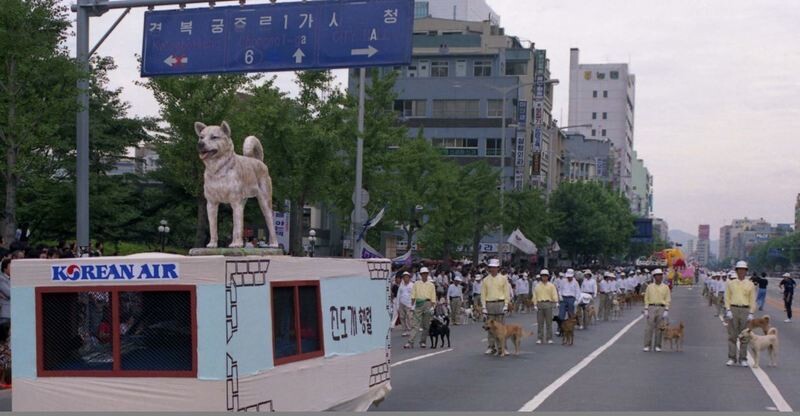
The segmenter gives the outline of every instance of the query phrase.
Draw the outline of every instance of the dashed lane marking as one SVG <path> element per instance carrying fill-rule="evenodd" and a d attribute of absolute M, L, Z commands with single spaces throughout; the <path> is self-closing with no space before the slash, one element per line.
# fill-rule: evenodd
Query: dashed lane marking
<path fill-rule="evenodd" d="M 775 405 L 775 406 L 779 412 L 793 412 L 792 408 L 784 398 L 778 389 L 766 373 L 762 368 L 753 368 L 751 365 L 750 368 L 763 388 Z M 748 350 L 748 360 L 750 364 L 755 362 L 749 351 Z M 769 357 L 763 357 L 767 359 Z"/>
<path fill-rule="evenodd" d="M 451 349 L 448 349 L 432 353 L 422 355 L 411 358 L 394 363 L 389 366 L 391 367 L 396 367 L 408 363 L 420 360 L 431 357 L 448 352 L 453 351 L 452 347 Z"/>

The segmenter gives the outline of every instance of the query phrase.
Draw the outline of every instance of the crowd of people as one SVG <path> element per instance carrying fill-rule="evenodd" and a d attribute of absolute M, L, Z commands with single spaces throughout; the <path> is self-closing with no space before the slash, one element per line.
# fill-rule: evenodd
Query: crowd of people
<path fill-rule="evenodd" d="M 491 319 L 502 322 L 509 313 L 535 313 L 537 317 L 537 344 L 554 344 L 553 328 L 559 337 L 561 323 L 575 318 L 578 329 L 585 329 L 592 317 L 607 321 L 623 311 L 619 301 L 626 299 L 638 299 L 643 302 L 645 286 L 653 280 L 653 274 L 646 269 L 624 268 L 619 267 L 608 270 L 592 269 L 575 270 L 570 268 L 560 271 L 543 269 L 536 272 L 525 268 L 503 267 L 496 258 L 477 264 L 465 263 L 451 267 L 436 267 L 432 270 L 424 265 L 417 265 L 396 270 L 392 292 L 396 319 L 394 323 L 402 329 L 402 337 L 409 337 L 403 348 L 426 347 L 426 337 L 433 319 L 446 320 L 449 325 L 462 325 L 468 320 Z M 490 333 L 487 354 L 498 353 L 496 341 Z"/>

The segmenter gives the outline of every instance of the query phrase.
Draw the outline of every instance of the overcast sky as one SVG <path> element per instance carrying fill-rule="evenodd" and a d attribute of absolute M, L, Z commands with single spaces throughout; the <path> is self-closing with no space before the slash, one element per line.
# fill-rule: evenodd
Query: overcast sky
<path fill-rule="evenodd" d="M 671 229 L 680 229 L 696 235 L 698 223 L 711 224 L 713 240 L 718 236 L 719 227 L 738 217 L 763 218 L 773 223 L 794 223 L 794 201 L 800 189 L 800 18 L 800 0 L 600 0 L 488 0 L 500 16 L 507 33 L 534 42 L 537 48 L 547 49 L 552 76 L 562 81 L 556 89 L 554 116 L 568 113 L 569 48 L 580 47 L 582 63 L 629 62 L 637 80 L 634 146 L 654 177 L 654 214 L 667 220 Z M 158 107 L 148 92 L 133 83 L 140 78 L 135 55 L 141 53 L 143 10 L 133 10 L 101 48 L 98 53 L 113 56 L 120 68 L 111 75 L 112 85 L 124 87 L 124 98 L 131 103 L 133 115 L 157 115 Z M 92 41 L 99 38 L 120 12 L 116 10 L 93 20 Z M 280 74 L 278 85 L 288 91 L 293 87 L 291 74 Z"/>

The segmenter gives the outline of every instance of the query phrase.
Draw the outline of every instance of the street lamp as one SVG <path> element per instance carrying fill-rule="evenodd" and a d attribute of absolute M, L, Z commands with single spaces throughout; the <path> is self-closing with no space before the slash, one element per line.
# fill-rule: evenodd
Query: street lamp
<path fill-rule="evenodd" d="M 166 220 L 162 219 L 159 226 L 158 227 L 158 231 L 160 236 L 161 244 L 161 252 L 164 252 L 165 248 L 165 244 L 167 237 L 167 236 L 170 231 L 170 226 L 169 228 L 168 223 Z"/>
<path fill-rule="evenodd" d="M 314 257 L 315 246 L 316 242 L 316 231 L 312 229 L 309 232 L 309 238 L 308 236 L 309 244 L 309 257 Z"/>

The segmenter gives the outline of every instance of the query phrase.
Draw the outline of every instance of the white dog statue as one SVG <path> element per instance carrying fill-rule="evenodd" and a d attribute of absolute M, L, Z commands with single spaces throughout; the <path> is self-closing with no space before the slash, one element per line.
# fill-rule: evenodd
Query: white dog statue
<path fill-rule="evenodd" d="M 243 234 L 243 221 L 245 204 L 248 198 L 256 197 L 266 221 L 269 234 L 269 247 L 278 247 L 274 226 L 272 204 L 272 181 L 267 167 L 263 160 L 264 152 L 260 140 L 252 135 L 244 139 L 243 156 L 235 153 L 229 125 L 224 120 L 220 126 L 209 126 L 197 121 L 194 126 L 199 139 L 197 146 L 199 156 L 205 166 L 204 179 L 204 194 L 207 201 L 207 210 L 209 225 L 210 241 L 206 247 L 215 249 L 218 245 L 218 233 L 217 220 L 219 203 L 226 203 L 231 205 L 233 212 L 233 228 L 231 248 L 244 247 Z"/>

